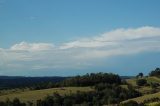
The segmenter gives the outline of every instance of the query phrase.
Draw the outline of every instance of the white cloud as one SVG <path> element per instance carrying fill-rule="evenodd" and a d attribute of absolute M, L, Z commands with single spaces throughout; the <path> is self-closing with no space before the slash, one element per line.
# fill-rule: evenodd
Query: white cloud
<path fill-rule="evenodd" d="M 8 49 L 0 49 L 0 60 L 1 58 L 0 66 L 4 68 L 17 69 L 17 68 L 21 69 L 25 68 L 26 69 L 32 69 L 36 70 L 43 69 L 69 69 L 82 68 L 87 67 L 92 65 L 93 61 L 95 61 L 98 59 L 105 58 L 122 55 L 138 54 L 139 53 L 160 51 L 160 28 L 156 27 L 152 27 L 146 26 L 145 27 L 133 28 L 127 28 L 129 29 L 122 28 L 110 31 L 103 34 L 102 35 L 89 38 L 84 38 L 77 40 L 61 44 L 60 46 L 55 46 L 54 44 L 48 43 L 31 43 L 23 42 L 16 44 L 12 46 Z"/>
<path fill-rule="evenodd" d="M 148 38 L 153 37 L 160 36 L 160 28 L 151 27 L 147 26 L 143 27 L 142 27 L 134 29 L 131 28 L 127 29 L 122 28 L 115 30 L 114 30 L 110 32 L 105 33 L 101 36 L 103 37 L 97 38 L 97 40 L 104 41 L 116 41 L 131 40 L 135 39 Z"/>
<path fill-rule="evenodd" d="M 34 51 L 39 51 L 46 50 L 50 50 L 54 48 L 54 45 L 49 43 L 33 43 L 21 42 L 21 43 L 13 45 L 10 49 L 13 50 L 21 50 Z"/>
<path fill-rule="evenodd" d="M 156 37 L 160 37 L 160 28 L 151 27 L 147 26 L 138 28 L 134 29 L 132 28 L 126 29 L 122 28 L 110 31 L 105 33 L 100 36 L 95 37 L 87 39 L 79 40 L 67 43 L 66 43 L 62 46 L 59 48 L 64 49 L 72 48 L 83 47 L 97 47 L 108 46 L 112 46 L 119 45 L 120 42 L 122 42 L 130 40 L 134 40 L 150 38 Z"/>

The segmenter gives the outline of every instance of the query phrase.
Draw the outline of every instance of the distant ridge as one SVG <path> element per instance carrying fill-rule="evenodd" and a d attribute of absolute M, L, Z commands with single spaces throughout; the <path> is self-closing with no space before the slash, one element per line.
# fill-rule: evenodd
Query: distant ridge
<path fill-rule="evenodd" d="M 40 77 L 34 77 L 18 76 L 0 76 L 0 89 L 6 89 L 20 87 L 30 86 L 31 85 L 44 82 L 58 82 L 63 80 L 67 78 L 68 77 L 53 76 L 49 77 L 51 76 L 44 77 L 46 76 Z"/>

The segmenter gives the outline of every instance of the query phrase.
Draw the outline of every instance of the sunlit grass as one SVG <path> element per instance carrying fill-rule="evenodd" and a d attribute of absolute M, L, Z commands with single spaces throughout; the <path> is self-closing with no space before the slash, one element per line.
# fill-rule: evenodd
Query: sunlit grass
<path fill-rule="evenodd" d="M 126 102 L 130 100 L 137 101 L 135 102 L 141 103 L 145 100 L 148 100 L 152 98 L 159 98 L 160 100 L 160 92 L 157 92 L 159 93 L 145 95 L 143 96 L 131 99 L 129 99 L 123 102 Z"/>
<path fill-rule="evenodd" d="M 22 92 L 18 92 L 10 94 L 0 96 L 0 101 L 5 101 L 7 97 L 8 98 L 11 100 L 12 100 L 17 97 L 18 98 L 22 101 L 25 102 L 30 101 L 34 102 L 39 99 L 42 99 L 48 95 L 51 95 L 55 92 L 59 93 L 61 95 L 67 94 L 65 95 L 72 93 L 76 93 L 77 91 L 81 91 L 86 92 L 94 90 L 90 87 L 65 87 L 63 88 L 55 88 L 40 90 L 26 91 Z"/>

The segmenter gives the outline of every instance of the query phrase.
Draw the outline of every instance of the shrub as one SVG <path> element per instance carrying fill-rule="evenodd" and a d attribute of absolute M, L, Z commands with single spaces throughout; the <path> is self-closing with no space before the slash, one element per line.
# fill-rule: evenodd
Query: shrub
<path fill-rule="evenodd" d="M 145 79 L 138 79 L 136 82 L 137 85 L 139 86 L 143 86 L 147 84 L 147 80 Z"/>

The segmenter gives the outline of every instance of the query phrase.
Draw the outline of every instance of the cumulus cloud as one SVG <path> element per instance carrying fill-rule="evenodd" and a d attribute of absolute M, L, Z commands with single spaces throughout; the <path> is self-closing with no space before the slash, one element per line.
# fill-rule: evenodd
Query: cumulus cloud
<path fill-rule="evenodd" d="M 114 56 L 127 55 L 142 53 L 151 52 L 160 52 L 160 28 L 156 27 L 144 26 L 145 27 L 133 28 L 121 28 L 110 31 L 98 36 L 96 36 L 89 38 L 84 38 L 77 40 L 69 42 L 64 43 L 59 46 L 49 43 L 33 43 L 23 42 L 16 44 L 12 46 L 8 49 L 0 49 L 0 57 L 2 61 L 0 63 L 0 67 L 7 68 L 24 69 L 22 68 L 29 69 L 37 70 L 42 69 L 61 69 L 82 68 L 94 65 L 93 61 L 96 61 L 97 59 L 106 58 L 104 59 L 110 58 Z"/>

